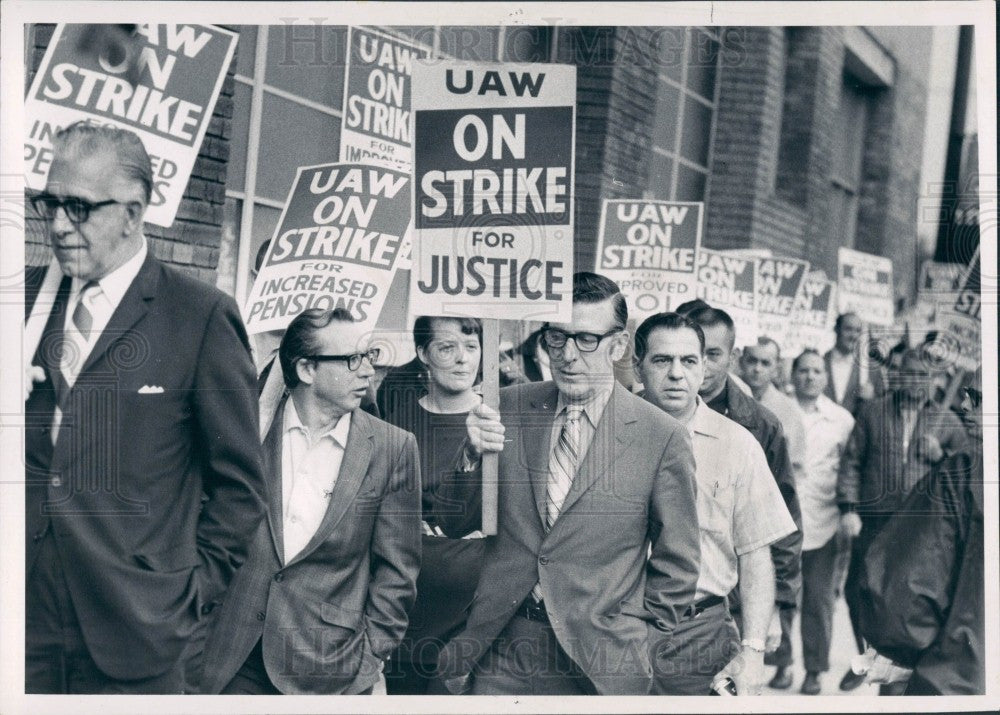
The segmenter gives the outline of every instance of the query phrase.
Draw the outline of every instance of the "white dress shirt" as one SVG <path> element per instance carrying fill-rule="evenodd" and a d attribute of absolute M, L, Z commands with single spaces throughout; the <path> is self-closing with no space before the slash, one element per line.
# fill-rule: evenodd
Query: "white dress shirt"
<path fill-rule="evenodd" d="M 768 545 L 795 531 L 796 527 L 772 475 L 762 448 L 749 431 L 710 408 L 699 396 L 695 412 L 687 424 L 691 437 L 696 466 L 697 509 L 700 532 L 701 566 L 695 597 L 696 602 L 710 596 L 726 596 L 738 583 L 738 557 Z"/>
<path fill-rule="evenodd" d="M 283 419 L 282 466 L 282 533 L 285 563 L 290 562 L 308 543 L 318 529 L 328 508 L 333 489 L 338 477 L 351 424 L 351 413 L 344 414 L 330 430 L 320 435 L 312 435 L 299 418 L 292 398 L 287 398 Z"/>
<path fill-rule="evenodd" d="M 835 349 L 830 352 L 830 363 L 832 386 L 838 403 L 843 403 L 846 393 L 847 387 L 855 361 L 855 355 L 852 353 L 844 354 Z"/>
<path fill-rule="evenodd" d="M 806 436 L 805 465 L 802 478 L 797 485 L 802 515 L 803 533 L 803 551 L 822 548 L 836 532 L 840 517 L 836 492 L 838 474 L 841 457 L 854 425 L 854 419 L 848 411 L 824 395 L 820 395 L 812 409 L 802 408 Z"/>

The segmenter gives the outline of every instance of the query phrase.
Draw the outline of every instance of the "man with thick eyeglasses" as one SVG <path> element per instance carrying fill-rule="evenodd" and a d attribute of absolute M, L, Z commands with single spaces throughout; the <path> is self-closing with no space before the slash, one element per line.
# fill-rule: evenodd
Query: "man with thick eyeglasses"
<path fill-rule="evenodd" d="M 380 354 L 369 346 L 370 337 L 345 309 L 329 310 L 308 309 L 289 324 L 278 351 L 287 392 L 263 441 L 268 515 L 257 530 L 247 561 L 236 575 L 229 597 L 219 611 L 206 645 L 202 692 L 233 694 L 362 694 L 372 692 L 385 660 L 401 641 L 415 597 L 421 545 L 420 470 L 415 437 L 359 409 Z"/>
<path fill-rule="evenodd" d="M 197 648 L 210 610 L 220 601 L 263 512 L 263 488 L 253 370 L 247 338 L 236 302 L 220 291 L 154 259 L 143 233 L 143 216 L 151 195 L 152 166 L 140 139 L 130 131 L 78 123 L 58 132 L 45 192 L 32 201 L 45 222 L 54 258 L 49 266 L 26 272 L 26 333 L 32 375 L 26 405 L 26 691 L 30 693 L 177 693 L 184 690 L 185 648 Z"/>
<path fill-rule="evenodd" d="M 652 637 L 668 639 L 694 595 L 699 569 L 699 539 L 691 440 L 681 424 L 615 383 L 614 366 L 628 351 L 627 308 L 617 285 L 606 277 L 582 271 L 574 276 L 572 320 L 548 325 L 542 339 L 551 361 L 553 381 L 514 386 L 501 391 L 499 412 L 481 405 L 469 414 L 462 468 L 437 491 L 442 503 L 466 505 L 441 518 L 446 534 L 460 535 L 480 527 L 479 501 L 470 498 L 480 482 L 479 459 L 483 452 L 499 452 L 499 532 L 488 544 L 481 577 L 464 630 L 447 644 L 438 661 L 441 674 L 451 692 L 518 695 L 647 694 L 653 684 L 648 645 Z"/>

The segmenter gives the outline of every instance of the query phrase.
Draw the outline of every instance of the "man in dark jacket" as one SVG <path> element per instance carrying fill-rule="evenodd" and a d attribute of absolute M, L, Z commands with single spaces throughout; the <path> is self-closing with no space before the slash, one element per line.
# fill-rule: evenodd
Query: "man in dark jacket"
<path fill-rule="evenodd" d="M 909 494 L 942 461 L 966 449 L 966 438 L 960 422 L 951 410 L 930 401 L 928 395 L 932 383 L 927 357 L 921 349 L 906 350 L 898 367 L 890 373 L 892 392 L 880 400 L 869 401 L 858 410 L 855 426 L 842 457 L 836 497 L 841 511 L 841 532 L 853 539 L 845 592 L 859 653 L 864 650 L 859 620 L 863 610 L 859 597 L 861 564 L 870 546 L 890 517 L 898 511 Z M 858 682 L 845 676 L 842 688 Z"/>
<path fill-rule="evenodd" d="M 801 514 L 786 439 L 778 418 L 735 385 L 728 375 L 734 355 L 735 328 L 731 317 L 722 310 L 706 307 L 693 310 L 689 317 L 702 327 L 706 341 L 706 375 L 699 395 L 709 406 L 747 429 L 762 446 L 769 466 L 796 527 L 796 531 L 772 544 L 771 550 L 776 576 L 776 605 L 783 633 L 790 632 L 801 584 Z M 786 635 L 780 648 L 764 662 L 780 667 L 770 686 L 788 688 L 791 684 L 791 673 L 784 669 L 791 664 L 791 640 Z M 735 590 L 730 596 L 731 608 L 735 611 L 739 606 Z"/>
<path fill-rule="evenodd" d="M 983 462 L 978 390 L 969 390 L 962 406 L 970 438 L 976 445 L 945 460 L 912 491 L 900 510 L 886 524 L 870 546 L 864 560 L 860 581 L 860 623 L 862 634 L 879 653 L 912 670 L 904 695 L 968 695 L 985 693 Z"/>

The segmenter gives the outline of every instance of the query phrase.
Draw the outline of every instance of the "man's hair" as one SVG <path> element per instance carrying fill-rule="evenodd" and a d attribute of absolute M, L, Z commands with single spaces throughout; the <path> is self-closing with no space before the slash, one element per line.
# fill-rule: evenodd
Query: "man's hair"
<path fill-rule="evenodd" d="M 792 361 L 792 370 L 793 372 L 798 369 L 802 360 L 809 356 L 815 356 L 818 358 L 823 359 L 822 355 L 816 350 L 812 348 L 806 348 Z"/>
<path fill-rule="evenodd" d="M 730 343 L 735 343 L 735 326 L 733 321 L 729 314 L 722 310 L 717 308 L 708 307 L 696 310 L 687 316 L 691 320 L 697 324 L 703 329 L 723 325 L 727 330 L 731 338 Z"/>
<path fill-rule="evenodd" d="M 702 355 L 705 350 L 705 340 L 704 333 L 700 325 L 687 317 L 677 312 L 665 312 L 652 315 L 643 321 L 636 331 L 635 338 L 635 360 L 637 364 L 643 360 L 647 353 L 649 336 L 654 330 L 661 329 L 675 330 L 686 329 L 692 330 L 697 335 Z"/>
<path fill-rule="evenodd" d="M 693 312 L 705 308 L 711 308 L 710 304 L 699 298 L 697 298 L 683 303 L 676 308 L 675 312 L 681 315 L 688 316 Z"/>
<path fill-rule="evenodd" d="M 574 304 L 584 304 L 599 303 L 612 298 L 615 322 L 618 329 L 623 330 L 627 327 L 628 313 L 625 299 L 616 283 L 607 277 L 592 272 L 582 271 L 574 274 L 572 300 Z"/>
<path fill-rule="evenodd" d="M 313 308 L 304 311 L 294 318 L 287 328 L 279 346 L 279 358 L 285 384 L 288 389 L 294 389 L 300 382 L 296 368 L 297 361 L 309 355 L 317 354 L 320 347 L 315 338 L 315 334 L 335 321 L 351 323 L 356 322 L 348 309 L 338 308 L 332 310 Z"/>
<path fill-rule="evenodd" d="M 121 176 L 142 185 L 146 205 L 150 201 L 153 183 L 150 158 L 140 138 L 133 131 L 107 126 L 96 126 L 80 121 L 66 127 L 55 134 L 53 141 L 54 155 L 64 162 L 103 154 L 113 156 Z"/>
<path fill-rule="evenodd" d="M 774 347 L 776 354 L 776 360 L 781 361 L 781 352 L 780 347 L 776 341 L 767 336 L 758 336 L 757 345 L 763 347 Z"/>
<path fill-rule="evenodd" d="M 850 311 L 838 315 L 835 321 L 834 328 L 835 332 L 839 333 L 842 327 L 844 321 L 849 317 L 859 318 L 858 313 Z"/>
<path fill-rule="evenodd" d="M 482 321 L 477 318 L 462 317 L 428 316 L 423 315 L 416 318 L 413 329 L 414 348 L 426 348 L 433 338 L 434 334 L 434 321 L 454 321 L 458 323 L 460 331 L 466 335 L 477 335 L 481 344 L 482 336 Z"/>

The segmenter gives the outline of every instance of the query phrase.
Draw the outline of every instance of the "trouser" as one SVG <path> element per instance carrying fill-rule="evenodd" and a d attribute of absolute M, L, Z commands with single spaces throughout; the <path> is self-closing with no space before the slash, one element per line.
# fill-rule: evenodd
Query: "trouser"
<path fill-rule="evenodd" d="M 258 639 L 257 643 L 232 680 L 222 689 L 221 694 L 242 695 L 277 695 L 282 693 L 273 683 L 267 673 L 263 658 L 262 639 Z M 373 689 L 369 688 L 360 694 L 364 695 L 371 694 Z"/>
<path fill-rule="evenodd" d="M 450 693 L 435 673 L 437 664 L 430 664 L 398 659 L 390 659 L 387 664 L 384 673 L 387 695 L 446 695 Z"/>
<path fill-rule="evenodd" d="M 473 679 L 472 695 L 596 695 L 595 687 L 561 647 L 550 625 L 543 620 L 530 620 L 520 615 L 515 615 L 477 666 Z"/>
<path fill-rule="evenodd" d="M 778 648 L 772 653 L 766 653 L 764 661 L 766 665 L 772 665 L 782 667 L 788 667 L 792 665 L 792 650 L 791 635 L 793 628 L 793 623 L 796 609 L 791 607 L 779 608 L 779 620 L 781 631 L 781 638 Z"/>
<path fill-rule="evenodd" d="M 720 603 L 692 616 L 684 616 L 671 635 L 664 634 L 662 639 L 650 638 L 650 655 L 653 671 L 653 686 L 650 694 L 661 695 L 710 695 L 713 678 L 739 653 L 739 633 L 725 603 Z"/>
<path fill-rule="evenodd" d="M 96 664 L 87 648 L 66 582 L 62 564 L 53 535 L 48 531 L 40 544 L 36 563 L 26 586 L 25 645 L 25 692 L 31 694 L 181 694 L 184 690 L 183 665 L 181 661 L 174 663 L 162 674 L 142 679 L 118 680 L 106 675 Z"/>
<path fill-rule="evenodd" d="M 837 563 L 839 552 L 838 538 L 835 534 L 820 548 L 802 552 L 802 566 L 803 586 L 800 630 L 802 643 L 805 671 L 819 673 L 829 670 L 829 653 L 831 640 L 833 611 L 837 581 Z"/>

